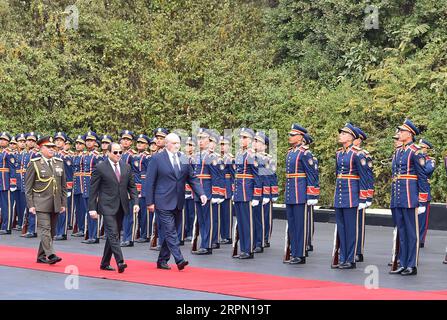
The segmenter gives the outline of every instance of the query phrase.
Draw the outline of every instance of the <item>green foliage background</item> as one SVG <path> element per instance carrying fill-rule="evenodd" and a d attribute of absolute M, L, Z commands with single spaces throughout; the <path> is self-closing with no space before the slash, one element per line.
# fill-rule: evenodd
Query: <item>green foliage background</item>
<path fill-rule="evenodd" d="M 362 127 L 370 137 L 366 147 L 375 157 L 376 193 L 374 206 L 387 206 L 389 202 L 390 167 L 379 163 L 392 155 L 392 136 L 396 128 L 407 116 L 424 129 L 423 136 L 435 144 L 433 155 L 439 166 L 432 180 L 434 201 L 444 201 L 447 186 L 442 161 L 447 144 L 446 120 L 447 66 L 447 2 L 437 0 L 388 0 L 366 1 L 338 0 L 112 0 L 97 1 L 0 0 L 0 128 L 15 133 L 32 130 L 47 133 L 63 130 L 72 135 L 92 129 L 100 133 L 116 133 L 124 127 L 139 132 L 149 132 L 157 126 L 191 129 L 191 121 L 199 121 L 201 125 L 220 130 L 244 126 L 278 130 L 278 151 L 280 188 L 284 180 L 282 160 L 287 147 L 286 133 L 294 121 L 306 126 L 315 139 L 313 151 L 321 163 L 322 204 L 331 205 L 333 195 L 334 171 L 337 129 L 348 121 Z M 379 8 L 379 29 L 366 30 L 364 26 L 365 8 L 369 2 Z M 78 30 L 66 30 L 64 8 L 76 4 L 80 14 Z"/>

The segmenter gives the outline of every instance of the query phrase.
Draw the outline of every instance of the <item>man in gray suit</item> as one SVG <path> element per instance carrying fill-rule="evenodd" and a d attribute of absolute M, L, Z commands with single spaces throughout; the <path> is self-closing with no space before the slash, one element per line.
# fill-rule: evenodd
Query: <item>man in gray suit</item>
<path fill-rule="evenodd" d="M 108 148 L 108 158 L 97 165 L 95 170 L 93 171 L 90 183 L 89 204 L 89 213 L 92 219 L 97 219 L 98 214 L 103 215 L 104 229 L 106 238 L 106 242 L 100 268 L 101 270 L 114 271 L 115 269 L 110 266 L 110 261 L 113 254 L 117 263 L 119 273 L 122 273 L 127 266 L 124 262 L 123 256 L 120 245 L 120 232 L 122 228 L 123 219 L 126 214 L 138 213 L 140 209 L 138 205 L 138 194 L 134 180 L 133 174 L 130 166 L 120 161 L 123 152 L 120 145 L 116 143 L 111 143 Z M 133 212 L 129 212 L 129 203 L 133 204 Z"/>
<path fill-rule="evenodd" d="M 42 263 L 53 264 L 63 260 L 56 255 L 53 246 L 53 239 L 59 213 L 65 212 L 67 199 L 66 190 L 66 177 L 64 169 L 64 164 L 62 159 L 54 157 L 54 148 L 53 137 L 46 136 L 36 141 L 40 148 L 40 152 L 41 156 L 32 159 L 26 171 L 25 180 L 25 186 L 26 200 L 30 214 L 36 215 L 37 219 L 37 230 L 41 237 L 41 240 L 38 252 L 37 263 Z"/>

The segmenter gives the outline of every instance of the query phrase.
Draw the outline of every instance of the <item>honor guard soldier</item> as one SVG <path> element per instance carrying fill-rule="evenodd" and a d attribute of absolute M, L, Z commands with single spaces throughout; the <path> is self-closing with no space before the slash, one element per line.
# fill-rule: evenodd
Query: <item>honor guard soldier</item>
<path fill-rule="evenodd" d="M 133 157 L 137 154 L 132 148 L 132 144 L 135 137 L 133 132 L 128 130 L 121 130 L 119 142 L 122 148 L 123 153 L 120 162 L 130 165 L 132 168 Z M 123 238 L 120 247 L 134 247 L 134 239 L 136 231 L 137 223 L 137 216 L 134 214 L 129 214 L 124 216 L 123 223 Z M 129 212 L 133 213 L 133 208 L 129 208 Z"/>
<path fill-rule="evenodd" d="M 85 142 L 87 150 L 86 154 L 82 158 L 82 172 L 81 176 L 82 186 L 82 197 L 84 202 L 85 214 L 84 212 L 85 218 L 85 240 L 82 241 L 82 243 L 89 244 L 94 244 L 99 243 L 100 232 L 99 223 L 98 219 L 92 219 L 87 211 L 88 205 L 88 200 L 90 189 L 90 184 L 92 172 L 95 170 L 96 166 L 99 161 L 99 153 L 95 149 L 96 142 L 99 138 L 97 134 L 93 131 L 89 131 L 85 136 Z"/>
<path fill-rule="evenodd" d="M 67 240 L 67 235 L 70 223 L 71 223 L 72 209 L 74 204 L 73 193 L 73 159 L 71 155 L 65 150 L 65 145 L 68 140 L 68 136 L 63 132 L 57 132 L 54 136 L 54 142 L 56 145 L 57 152 L 56 152 L 55 156 L 63 160 L 64 165 L 64 169 L 66 176 L 67 204 L 66 211 L 58 215 L 58 220 L 56 230 L 56 235 L 54 240 L 58 241 L 63 240 Z"/>
<path fill-rule="evenodd" d="M 241 259 L 251 259 L 254 257 L 253 252 L 254 242 L 253 231 L 254 233 L 253 218 L 253 207 L 259 206 L 262 199 L 262 183 L 258 173 L 258 164 L 256 160 L 254 150 L 250 148 L 254 137 L 254 131 L 249 128 L 242 128 L 239 133 L 240 141 L 240 149 L 235 158 L 235 170 L 234 191 L 233 198 L 237 222 L 236 220 L 235 234 L 233 237 L 233 257 Z M 237 256 L 237 245 L 238 237 L 240 240 L 240 254 Z"/>
<path fill-rule="evenodd" d="M 401 148 L 397 152 L 395 161 L 397 166 L 395 177 L 394 192 L 394 203 L 397 227 L 399 239 L 400 262 L 401 266 L 397 269 L 389 272 L 392 274 L 411 275 L 417 275 L 417 270 L 419 247 L 419 238 L 418 215 L 425 212 L 428 199 L 428 183 L 425 169 L 426 159 L 420 148 L 413 143 L 414 137 L 420 133 L 419 129 L 407 118 L 403 125 L 398 127 L 399 131 L 398 133 L 399 141 L 403 143 Z"/>
<path fill-rule="evenodd" d="M 17 151 L 15 155 L 16 174 L 17 194 L 16 203 L 17 221 L 15 229 L 16 230 L 21 232 L 26 212 L 26 202 L 24 182 L 26 169 L 23 164 L 24 156 L 26 152 L 26 137 L 24 133 L 16 135 L 17 147 Z"/>
<path fill-rule="evenodd" d="M 34 132 L 30 132 L 25 135 L 26 139 L 26 151 L 22 158 L 23 164 L 23 168 L 25 172 L 31 160 L 35 158 L 40 156 L 36 143 L 38 139 L 39 135 Z M 36 216 L 29 213 L 27 209 L 26 211 L 24 222 L 25 223 L 22 227 L 22 237 L 29 238 L 33 238 L 37 237 L 37 231 Z M 25 175 L 23 175 L 23 186 L 25 182 Z"/>
<path fill-rule="evenodd" d="M 187 182 L 185 185 L 185 202 L 183 210 L 183 215 L 185 223 L 184 224 L 184 233 L 185 237 L 184 240 L 191 241 L 192 239 L 192 234 L 193 230 L 194 222 L 196 215 L 194 197 L 194 193 L 191 186 Z M 192 165 L 193 158 L 195 153 L 195 146 L 196 144 L 192 137 L 188 137 L 185 144 L 185 154 L 188 159 L 190 165 Z"/>
<path fill-rule="evenodd" d="M 399 141 L 398 133 L 399 129 L 396 129 L 396 133 L 392 138 L 394 142 L 393 144 L 394 150 L 393 155 L 391 159 L 391 169 L 392 173 L 391 190 L 390 211 L 391 209 L 394 230 L 393 231 L 393 253 L 391 262 L 387 265 L 392 266 L 395 271 L 398 266 L 398 246 L 398 236 L 396 220 L 395 199 L 395 184 L 397 180 L 397 168 L 396 157 L 398 152 L 402 146 L 402 142 Z M 382 160 L 382 165 L 387 165 L 389 160 Z M 394 262 L 395 266 L 393 267 L 393 265 Z"/>
<path fill-rule="evenodd" d="M 6 132 L 1 132 L 0 135 L 0 199 L 1 221 L 0 235 L 11 234 L 12 225 L 13 221 L 13 209 L 11 191 L 11 171 L 15 170 L 15 160 L 13 156 L 8 148 L 8 145 L 11 139 L 11 135 Z M 15 187 L 15 184 L 12 186 Z"/>
<path fill-rule="evenodd" d="M 307 212 L 308 213 L 307 218 L 307 227 L 306 232 L 307 236 L 306 243 L 306 253 L 312 251 L 313 251 L 313 247 L 314 225 L 314 205 L 308 205 Z M 319 189 L 319 176 L 318 159 L 314 156 L 312 156 L 313 161 L 315 169 L 315 173 L 316 181 L 315 183 L 317 188 Z M 304 144 L 303 148 L 311 152 L 309 148 L 313 141 L 312 136 L 307 133 L 304 136 Z"/>
<path fill-rule="evenodd" d="M 151 156 L 157 152 L 158 148 L 156 142 L 156 138 L 154 137 L 155 138 L 151 138 L 150 141 L 149 148 L 149 152 Z"/>
<path fill-rule="evenodd" d="M 15 229 L 16 225 L 17 209 L 17 204 L 20 192 L 18 188 L 18 175 L 17 170 L 19 170 L 20 162 L 17 161 L 17 148 L 18 150 L 17 144 L 16 137 L 12 135 L 8 146 L 10 147 L 6 148 L 9 153 L 11 157 L 10 183 L 11 207 L 12 205 L 12 229 L 16 230 Z"/>
<path fill-rule="evenodd" d="M 269 140 L 265 133 L 260 131 L 255 134 L 253 145 L 253 148 L 255 152 L 255 160 L 257 164 L 258 173 L 262 186 L 262 202 L 260 205 L 253 207 L 254 225 L 254 244 L 253 253 L 262 253 L 265 246 L 265 211 L 268 211 L 270 207 L 271 195 L 271 182 L 270 177 L 271 173 L 269 170 L 269 155 L 265 152 L 269 142 Z"/>
<path fill-rule="evenodd" d="M 219 163 L 219 157 L 210 146 L 211 143 L 216 144 L 218 137 L 208 129 L 200 128 L 197 135 L 199 147 L 199 151 L 195 156 L 193 163 L 194 173 L 198 178 L 208 200 L 205 205 L 201 205 L 200 198 L 196 195 L 194 195 L 196 207 L 198 228 L 199 230 L 197 233 L 197 223 L 195 226 L 195 231 L 193 236 L 192 253 L 200 255 L 212 254 L 212 249 L 217 247 L 218 238 L 216 239 L 218 224 L 218 205 L 223 199 L 223 192 L 224 184 L 221 167 Z M 197 238 L 199 232 L 201 239 L 200 247 L 197 251 Z"/>
<path fill-rule="evenodd" d="M 83 179 L 84 169 L 83 170 L 84 157 L 86 156 L 85 147 L 85 135 L 78 135 L 75 140 L 75 149 L 76 151 L 73 157 L 73 192 L 72 196 L 74 201 L 73 214 L 73 237 L 84 237 L 85 229 L 85 217 L 87 210 L 86 203 L 83 197 L 84 191 Z"/>
<path fill-rule="evenodd" d="M 315 169 L 315 165 L 312 153 L 304 146 L 304 135 L 307 134 L 307 130 L 299 124 L 292 124 L 288 140 L 290 146 L 286 158 L 286 179 L 285 198 L 287 221 L 286 239 L 289 239 L 290 245 L 290 257 L 289 255 L 286 241 L 286 254 L 284 260 L 285 263 L 294 264 L 306 264 L 307 227 L 308 207 L 316 205 L 319 197 L 318 177 Z"/>
<path fill-rule="evenodd" d="M 428 150 L 432 150 L 433 146 L 430 142 L 425 139 L 420 139 L 419 144 L 421 148 L 421 152 L 425 157 L 426 162 L 425 163 L 425 173 L 427 177 L 427 181 L 428 195 L 427 201 L 425 204 L 426 208 L 425 212 L 418 215 L 419 228 L 420 230 L 419 234 L 420 244 L 420 248 L 424 248 L 426 236 L 428 230 L 429 218 L 430 211 L 431 191 L 430 180 L 432 176 L 435 169 L 435 159 L 428 155 Z"/>
<path fill-rule="evenodd" d="M 230 152 L 230 139 L 221 135 L 220 140 L 221 152 L 221 156 L 223 160 L 224 168 L 223 175 L 225 183 L 224 201 L 220 205 L 220 216 L 221 226 L 220 230 L 221 236 L 221 244 L 232 244 L 233 222 L 233 218 L 234 206 L 232 202 L 233 193 L 234 185 L 235 165 L 235 161 L 234 157 Z"/>
<path fill-rule="evenodd" d="M 147 168 L 150 160 L 150 155 L 147 150 L 150 140 L 148 136 L 144 134 L 140 134 L 137 138 L 137 154 L 133 156 L 132 167 L 136 186 L 139 196 L 139 201 L 140 211 L 134 214 L 134 229 L 132 235 L 132 241 L 135 241 L 137 230 L 139 233 L 139 237 L 136 241 L 139 243 L 150 242 L 150 227 L 149 216 L 146 204 L 145 191 L 145 185 Z"/>
<path fill-rule="evenodd" d="M 367 207 L 371 206 L 374 192 L 374 181 L 373 164 L 371 154 L 366 150 L 362 148 L 362 143 L 367 139 L 367 135 L 359 127 L 355 127 L 355 129 L 359 138 L 354 140 L 354 147 L 358 149 L 359 153 L 365 158 L 367 165 L 366 170 L 368 177 L 367 181 L 368 187 L 368 195 L 366 203 L 366 208 L 359 210 L 358 222 L 358 226 L 359 234 L 357 238 L 357 243 L 356 262 L 363 262 L 364 258 L 363 254 L 364 252 L 365 230 L 365 216 Z"/>
<path fill-rule="evenodd" d="M 56 255 L 53 246 L 53 237 L 54 237 L 58 214 L 65 211 L 66 205 L 66 184 L 63 160 L 54 156 L 54 149 L 53 137 L 46 136 L 39 139 L 37 143 L 40 147 L 41 157 L 32 159 L 30 164 L 27 169 L 25 181 L 26 199 L 29 209 L 30 214 L 37 215 L 38 231 L 41 237 L 41 240 L 37 256 L 37 263 L 42 263 L 53 264 L 63 260 Z"/>
<path fill-rule="evenodd" d="M 358 211 L 365 208 L 368 197 L 368 182 L 367 163 L 365 158 L 358 148 L 353 145 L 353 141 L 359 138 L 358 134 L 355 128 L 352 124 L 348 123 L 341 129 L 339 129 L 339 142 L 344 146 L 336 151 L 336 187 L 335 191 L 334 204 L 336 216 L 336 238 L 339 242 L 339 255 L 335 249 L 333 256 L 332 268 L 351 269 L 356 268 L 356 264 L 355 260 L 356 254 L 358 231 Z M 338 260 L 338 264 L 334 262 Z"/>
<path fill-rule="evenodd" d="M 159 251 L 164 240 L 164 236 L 162 232 L 159 232 L 158 225 L 159 224 L 158 219 L 156 212 L 153 213 L 151 235 L 150 250 L 155 250 Z M 153 152 L 162 152 L 165 148 L 166 141 L 165 140 L 166 136 L 170 133 L 168 129 L 159 127 L 153 130 L 154 140 L 156 148 L 152 145 Z"/>
<path fill-rule="evenodd" d="M 99 138 L 101 138 L 101 152 L 100 159 L 103 161 L 107 160 L 108 156 L 107 157 L 108 149 L 109 145 L 113 142 L 113 138 L 109 135 L 105 134 L 107 135 L 103 135 Z"/>

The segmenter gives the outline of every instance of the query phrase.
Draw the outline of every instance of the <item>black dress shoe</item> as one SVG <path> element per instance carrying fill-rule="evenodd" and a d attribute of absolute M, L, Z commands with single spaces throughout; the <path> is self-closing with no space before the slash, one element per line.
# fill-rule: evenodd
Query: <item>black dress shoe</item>
<path fill-rule="evenodd" d="M 35 238 L 37 237 L 37 233 L 26 233 L 26 234 L 22 236 L 25 238 Z"/>
<path fill-rule="evenodd" d="M 192 237 L 190 236 L 189 236 L 185 238 L 185 241 L 192 241 Z"/>
<path fill-rule="evenodd" d="M 67 240 L 67 236 L 65 235 L 57 235 L 59 236 L 55 236 L 54 239 L 56 241 Z"/>
<path fill-rule="evenodd" d="M 169 270 L 172 268 L 165 262 L 157 262 L 157 268 L 160 269 Z"/>
<path fill-rule="evenodd" d="M 356 256 L 355 261 L 358 262 L 363 262 L 364 260 L 363 254 L 359 254 L 357 255 Z"/>
<path fill-rule="evenodd" d="M 101 271 L 102 270 L 109 271 L 115 271 L 115 269 L 110 265 L 106 265 L 108 266 L 100 266 Z"/>
<path fill-rule="evenodd" d="M 313 245 L 309 245 L 308 247 L 307 245 L 307 251 L 312 252 L 313 250 Z"/>
<path fill-rule="evenodd" d="M 183 261 L 177 264 L 178 269 L 179 271 L 184 269 L 189 263 L 187 260 L 183 260 Z"/>
<path fill-rule="evenodd" d="M 292 257 L 289 262 L 289 264 L 295 265 L 296 264 L 305 264 L 306 262 L 306 261 L 305 257 Z"/>
<path fill-rule="evenodd" d="M 88 240 L 83 240 L 82 243 L 89 244 L 97 244 L 99 243 L 99 239 L 86 239 Z"/>
<path fill-rule="evenodd" d="M 252 259 L 254 258 L 254 254 L 252 253 L 249 254 L 244 252 L 241 252 L 241 253 L 238 258 L 241 259 Z"/>
<path fill-rule="evenodd" d="M 140 238 L 135 241 L 135 242 L 139 243 L 143 243 L 150 242 L 150 239 L 146 238 Z"/>
<path fill-rule="evenodd" d="M 216 243 L 212 244 L 212 249 L 220 249 L 220 244 Z"/>
<path fill-rule="evenodd" d="M 420 248 L 424 248 L 424 243 L 421 242 L 419 246 Z"/>
<path fill-rule="evenodd" d="M 126 267 L 127 269 L 127 264 L 123 263 L 118 263 L 118 273 L 123 273 L 125 269 Z"/>
<path fill-rule="evenodd" d="M 356 268 L 356 264 L 355 262 L 351 263 L 352 262 L 347 262 L 338 266 L 339 269 L 354 269 Z"/>
<path fill-rule="evenodd" d="M 441 263 L 446 264 L 447 264 L 447 258 Z"/>
<path fill-rule="evenodd" d="M 232 242 L 228 239 L 222 239 L 220 242 L 220 244 L 229 244 Z"/>
<path fill-rule="evenodd" d="M 407 270 L 403 267 L 399 267 L 399 268 L 393 271 L 389 271 L 389 274 L 400 274 L 405 270 Z"/>
<path fill-rule="evenodd" d="M 133 247 L 134 245 L 133 241 L 123 241 L 125 242 L 121 242 L 120 246 L 123 247 Z"/>
<path fill-rule="evenodd" d="M 308 250 L 306 250 L 305 253 L 305 257 L 308 257 L 309 255 Z"/>
<path fill-rule="evenodd" d="M 54 264 L 58 262 L 62 261 L 62 258 L 59 257 L 54 254 L 53 254 L 49 256 L 48 257 L 49 264 Z"/>
<path fill-rule="evenodd" d="M 0 230 L 0 235 L 7 235 L 11 234 L 11 230 Z"/>
<path fill-rule="evenodd" d="M 270 247 L 270 243 L 266 241 L 264 247 L 266 248 Z"/>
<path fill-rule="evenodd" d="M 207 255 L 212 254 L 212 250 L 210 249 L 200 248 L 199 250 L 191 252 L 194 254 L 201 255 Z"/>
<path fill-rule="evenodd" d="M 257 247 L 252 251 L 255 253 L 263 253 L 263 251 L 264 251 L 262 247 Z"/>
<path fill-rule="evenodd" d="M 402 270 L 401 274 L 403 276 L 417 275 L 417 267 L 410 267 L 406 268 L 403 272 Z"/>
<path fill-rule="evenodd" d="M 49 264 L 51 262 L 45 258 L 47 257 L 38 257 L 36 262 L 39 263 Z"/>
<path fill-rule="evenodd" d="M 184 240 L 180 240 L 179 245 L 182 246 L 184 245 Z"/>
<path fill-rule="evenodd" d="M 22 227 L 21 226 L 17 226 L 15 227 L 11 230 L 20 231 L 22 230 Z"/>

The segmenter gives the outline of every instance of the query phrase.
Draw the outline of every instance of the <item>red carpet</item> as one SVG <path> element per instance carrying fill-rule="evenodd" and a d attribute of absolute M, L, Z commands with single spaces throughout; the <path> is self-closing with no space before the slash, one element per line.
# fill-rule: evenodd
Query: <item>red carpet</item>
<path fill-rule="evenodd" d="M 309 280 L 292 277 L 287 277 L 262 274 L 211 269 L 187 266 L 185 270 L 179 272 L 175 266 L 169 271 L 156 269 L 156 263 L 136 260 L 126 260 L 128 267 L 124 273 L 110 272 L 99 270 L 100 257 L 96 256 L 63 252 L 57 254 L 62 257 L 63 261 L 55 265 L 36 264 L 36 249 L 6 246 L 0 246 L 0 265 L 14 267 L 58 273 L 64 273 L 66 266 L 76 265 L 81 276 L 100 278 L 137 283 L 198 291 L 257 299 L 286 300 L 298 299 L 307 300 L 319 299 L 342 300 L 417 300 L 438 299 L 447 300 L 446 292 L 421 292 L 382 288 L 367 290 L 363 286 L 327 281 Z"/>

